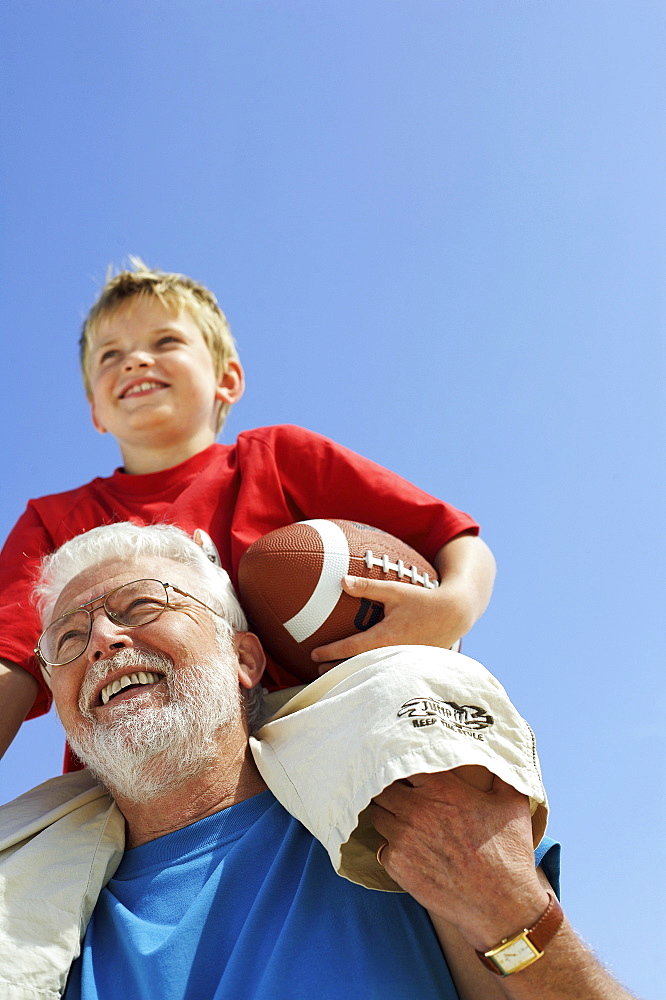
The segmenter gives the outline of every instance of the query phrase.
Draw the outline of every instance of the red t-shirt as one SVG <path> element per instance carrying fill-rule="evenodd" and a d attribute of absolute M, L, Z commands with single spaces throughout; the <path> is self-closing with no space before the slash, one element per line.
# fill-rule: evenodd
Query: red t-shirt
<path fill-rule="evenodd" d="M 393 473 L 322 436 L 295 426 L 281 425 L 241 432 L 235 445 L 214 444 L 178 466 L 149 475 L 128 475 L 120 470 L 71 491 L 31 500 L 10 534 L 0 556 L 0 657 L 21 665 L 35 676 L 41 687 L 28 719 L 46 712 L 52 700 L 32 650 L 42 629 L 30 595 L 42 557 L 73 537 L 98 525 L 127 520 L 147 524 L 158 522 L 174 523 L 191 534 L 197 527 L 207 532 L 216 544 L 221 560 L 236 585 L 239 559 L 250 544 L 263 534 L 289 523 L 310 518 L 343 518 L 369 523 L 401 538 L 431 561 L 442 546 L 462 532 L 478 532 L 478 525 L 467 515 L 424 492 Z M 265 682 L 268 688 L 284 688 L 301 682 L 272 661 Z"/>

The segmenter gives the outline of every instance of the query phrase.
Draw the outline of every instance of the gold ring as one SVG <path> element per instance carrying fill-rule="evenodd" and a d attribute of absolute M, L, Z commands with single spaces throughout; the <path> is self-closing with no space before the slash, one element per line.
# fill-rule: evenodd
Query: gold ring
<path fill-rule="evenodd" d="M 384 867 L 381 860 L 381 856 L 384 849 L 388 846 L 388 842 L 384 841 L 379 847 L 376 852 L 376 856 L 378 864 L 383 868 Z"/>

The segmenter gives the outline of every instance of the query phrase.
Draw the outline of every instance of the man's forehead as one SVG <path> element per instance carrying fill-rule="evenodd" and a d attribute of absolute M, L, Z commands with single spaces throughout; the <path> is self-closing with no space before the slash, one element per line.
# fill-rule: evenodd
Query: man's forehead
<path fill-rule="evenodd" d="M 67 583 L 60 593 L 51 616 L 52 620 L 70 609 L 89 602 L 115 588 L 123 584 L 137 579 L 152 578 L 171 583 L 173 579 L 189 582 L 191 571 L 189 567 L 165 557 L 146 556 L 133 561 L 115 558 L 97 564 L 84 570 Z"/>

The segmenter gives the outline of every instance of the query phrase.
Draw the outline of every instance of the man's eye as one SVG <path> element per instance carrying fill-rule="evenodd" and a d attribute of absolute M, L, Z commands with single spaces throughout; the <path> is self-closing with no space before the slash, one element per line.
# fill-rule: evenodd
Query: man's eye
<path fill-rule="evenodd" d="M 147 597 L 136 598 L 132 599 L 128 604 L 126 608 L 127 611 L 141 610 L 147 607 L 151 608 L 162 607 L 164 602 L 155 597 L 145 596 Z"/>
<path fill-rule="evenodd" d="M 165 607 L 165 601 L 152 597 L 144 597 L 142 598 L 135 598 L 122 608 L 119 617 L 128 624 L 136 624 L 155 616 Z"/>
<path fill-rule="evenodd" d="M 86 636 L 86 631 L 71 629 L 61 634 L 58 638 L 57 647 L 59 654 L 65 652 L 79 644 L 85 642 Z"/>

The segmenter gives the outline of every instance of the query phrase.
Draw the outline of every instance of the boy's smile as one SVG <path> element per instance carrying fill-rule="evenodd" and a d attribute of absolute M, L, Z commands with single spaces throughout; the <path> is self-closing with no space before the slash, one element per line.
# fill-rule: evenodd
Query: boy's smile
<path fill-rule="evenodd" d="M 136 474 L 155 471 L 178 464 L 212 444 L 215 440 L 217 415 L 222 402 L 234 403 L 242 391 L 242 369 L 237 361 L 229 360 L 224 374 L 218 379 L 209 349 L 196 322 L 186 309 L 174 314 L 153 297 L 131 299 L 101 325 L 93 340 L 90 358 L 93 422 L 98 430 L 110 432 L 119 442 L 126 472 Z"/>
<path fill-rule="evenodd" d="M 168 387 L 168 383 L 152 379 L 141 378 L 132 380 L 129 385 L 122 389 L 118 395 L 120 399 L 125 399 L 130 396 L 141 395 Z"/>

